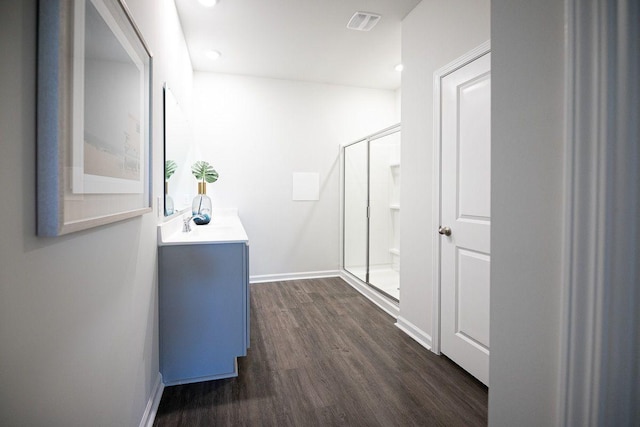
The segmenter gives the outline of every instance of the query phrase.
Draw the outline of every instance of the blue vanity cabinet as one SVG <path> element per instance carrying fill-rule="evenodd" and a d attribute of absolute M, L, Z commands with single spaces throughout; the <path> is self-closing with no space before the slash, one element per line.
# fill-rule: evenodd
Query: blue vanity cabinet
<path fill-rule="evenodd" d="M 160 344 L 160 368 L 165 385 L 181 384 L 237 376 L 237 357 L 246 356 L 249 345 L 249 285 L 248 272 L 249 250 L 247 243 L 226 243 L 222 244 L 192 244 L 159 246 L 159 322 Z"/>

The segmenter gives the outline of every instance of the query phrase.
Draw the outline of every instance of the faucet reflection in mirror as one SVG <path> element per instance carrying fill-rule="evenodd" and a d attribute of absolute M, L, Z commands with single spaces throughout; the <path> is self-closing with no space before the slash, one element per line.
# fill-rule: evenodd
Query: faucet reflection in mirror
<path fill-rule="evenodd" d="M 208 224 L 211 219 L 211 208 L 212 210 L 211 200 L 206 194 L 206 183 L 213 183 L 217 181 L 219 176 L 217 172 L 208 162 L 199 161 L 192 165 L 192 173 L 198 181 L 198 194 L 194 199 L 192 205 L 192 212 L 194 223 L 197 225 L 201 225 Z"/>
<path fill-rule="evenodd" d="M 175 172 L 177 168 L 176 162 L 172 160 L 166 160 L 165 163 L 165 216 L 171 215 L 175 212 L 173 199 L 169 193 L 169 185 L 168 181 Z"/>

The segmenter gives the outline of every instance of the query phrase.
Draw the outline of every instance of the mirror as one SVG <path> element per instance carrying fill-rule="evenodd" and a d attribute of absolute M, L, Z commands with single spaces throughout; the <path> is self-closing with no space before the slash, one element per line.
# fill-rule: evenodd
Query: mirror
<path fill-rule="evenodd" d="M 195 196 L 197 188 L 190 169 L 195 157 L 193 151 L 193 137 L 190 122 L 171 89 L 164 83 L 164 131 L 165 197 L 165 206 L 164 213 L 166 217 L 183 210 L 190 206 L 192 200 Z"/>

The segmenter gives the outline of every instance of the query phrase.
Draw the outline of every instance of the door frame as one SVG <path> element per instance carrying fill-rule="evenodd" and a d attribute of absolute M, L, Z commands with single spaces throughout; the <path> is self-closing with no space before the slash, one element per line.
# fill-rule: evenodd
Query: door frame
<path fill-rule="evenodd" d="M 441 127 L 442 123 L 441 100 L 441 92 L 442 80 L 448 75 L 490 52 L 490 41 L 486 41 L 477 47 L 471 50 L 460 57 L 434 72 L 433 89 L 433 109 L 434 113 L 433 120 L 434 126 L 433 143 L 433 165 L 432 198 L 433 220 L 431 229 L 434 234 L 441 224 Z M 432 314 L 432 324 L 431 351 L 439 355 L 441 353 L 440 348 L 441 299 L 441 267 L 440 262 L 441 240 L 438 235 L 433 241 Z"/>

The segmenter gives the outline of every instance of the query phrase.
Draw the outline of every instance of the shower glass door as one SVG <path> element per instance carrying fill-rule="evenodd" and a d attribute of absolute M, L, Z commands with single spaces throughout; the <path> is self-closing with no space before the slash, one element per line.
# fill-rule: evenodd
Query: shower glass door
<path fill-rule="evenodd" d="M 349 272 L 364 282 L 368 282 L 367 271 L 368 220 L 367 222 L 368 190 L 368 141 L 364 140 L 344 148 L 344 268 Z"/>
<path fill-rule="evenodd" d="M 390 134 L 385 134 L 378 138 L 370 140 L 369 147 L 369 208 L 370 212 L 369 225 L 369 271 L 368 283 L 394 299 L 399 300 L 399 215 L 400 211 L 399 194 L 400 184 L 399 180 L 400 148 L 400 131 Z"/>
<path fill-rule="evenodd" d="M 344 269 L 379 292 L 399 302 L 399 275 L 400 255 L 399 251 L 400 177 L 400 126 L 395 126 L 344 147 L 344 159 L 343 262 Z"/>

